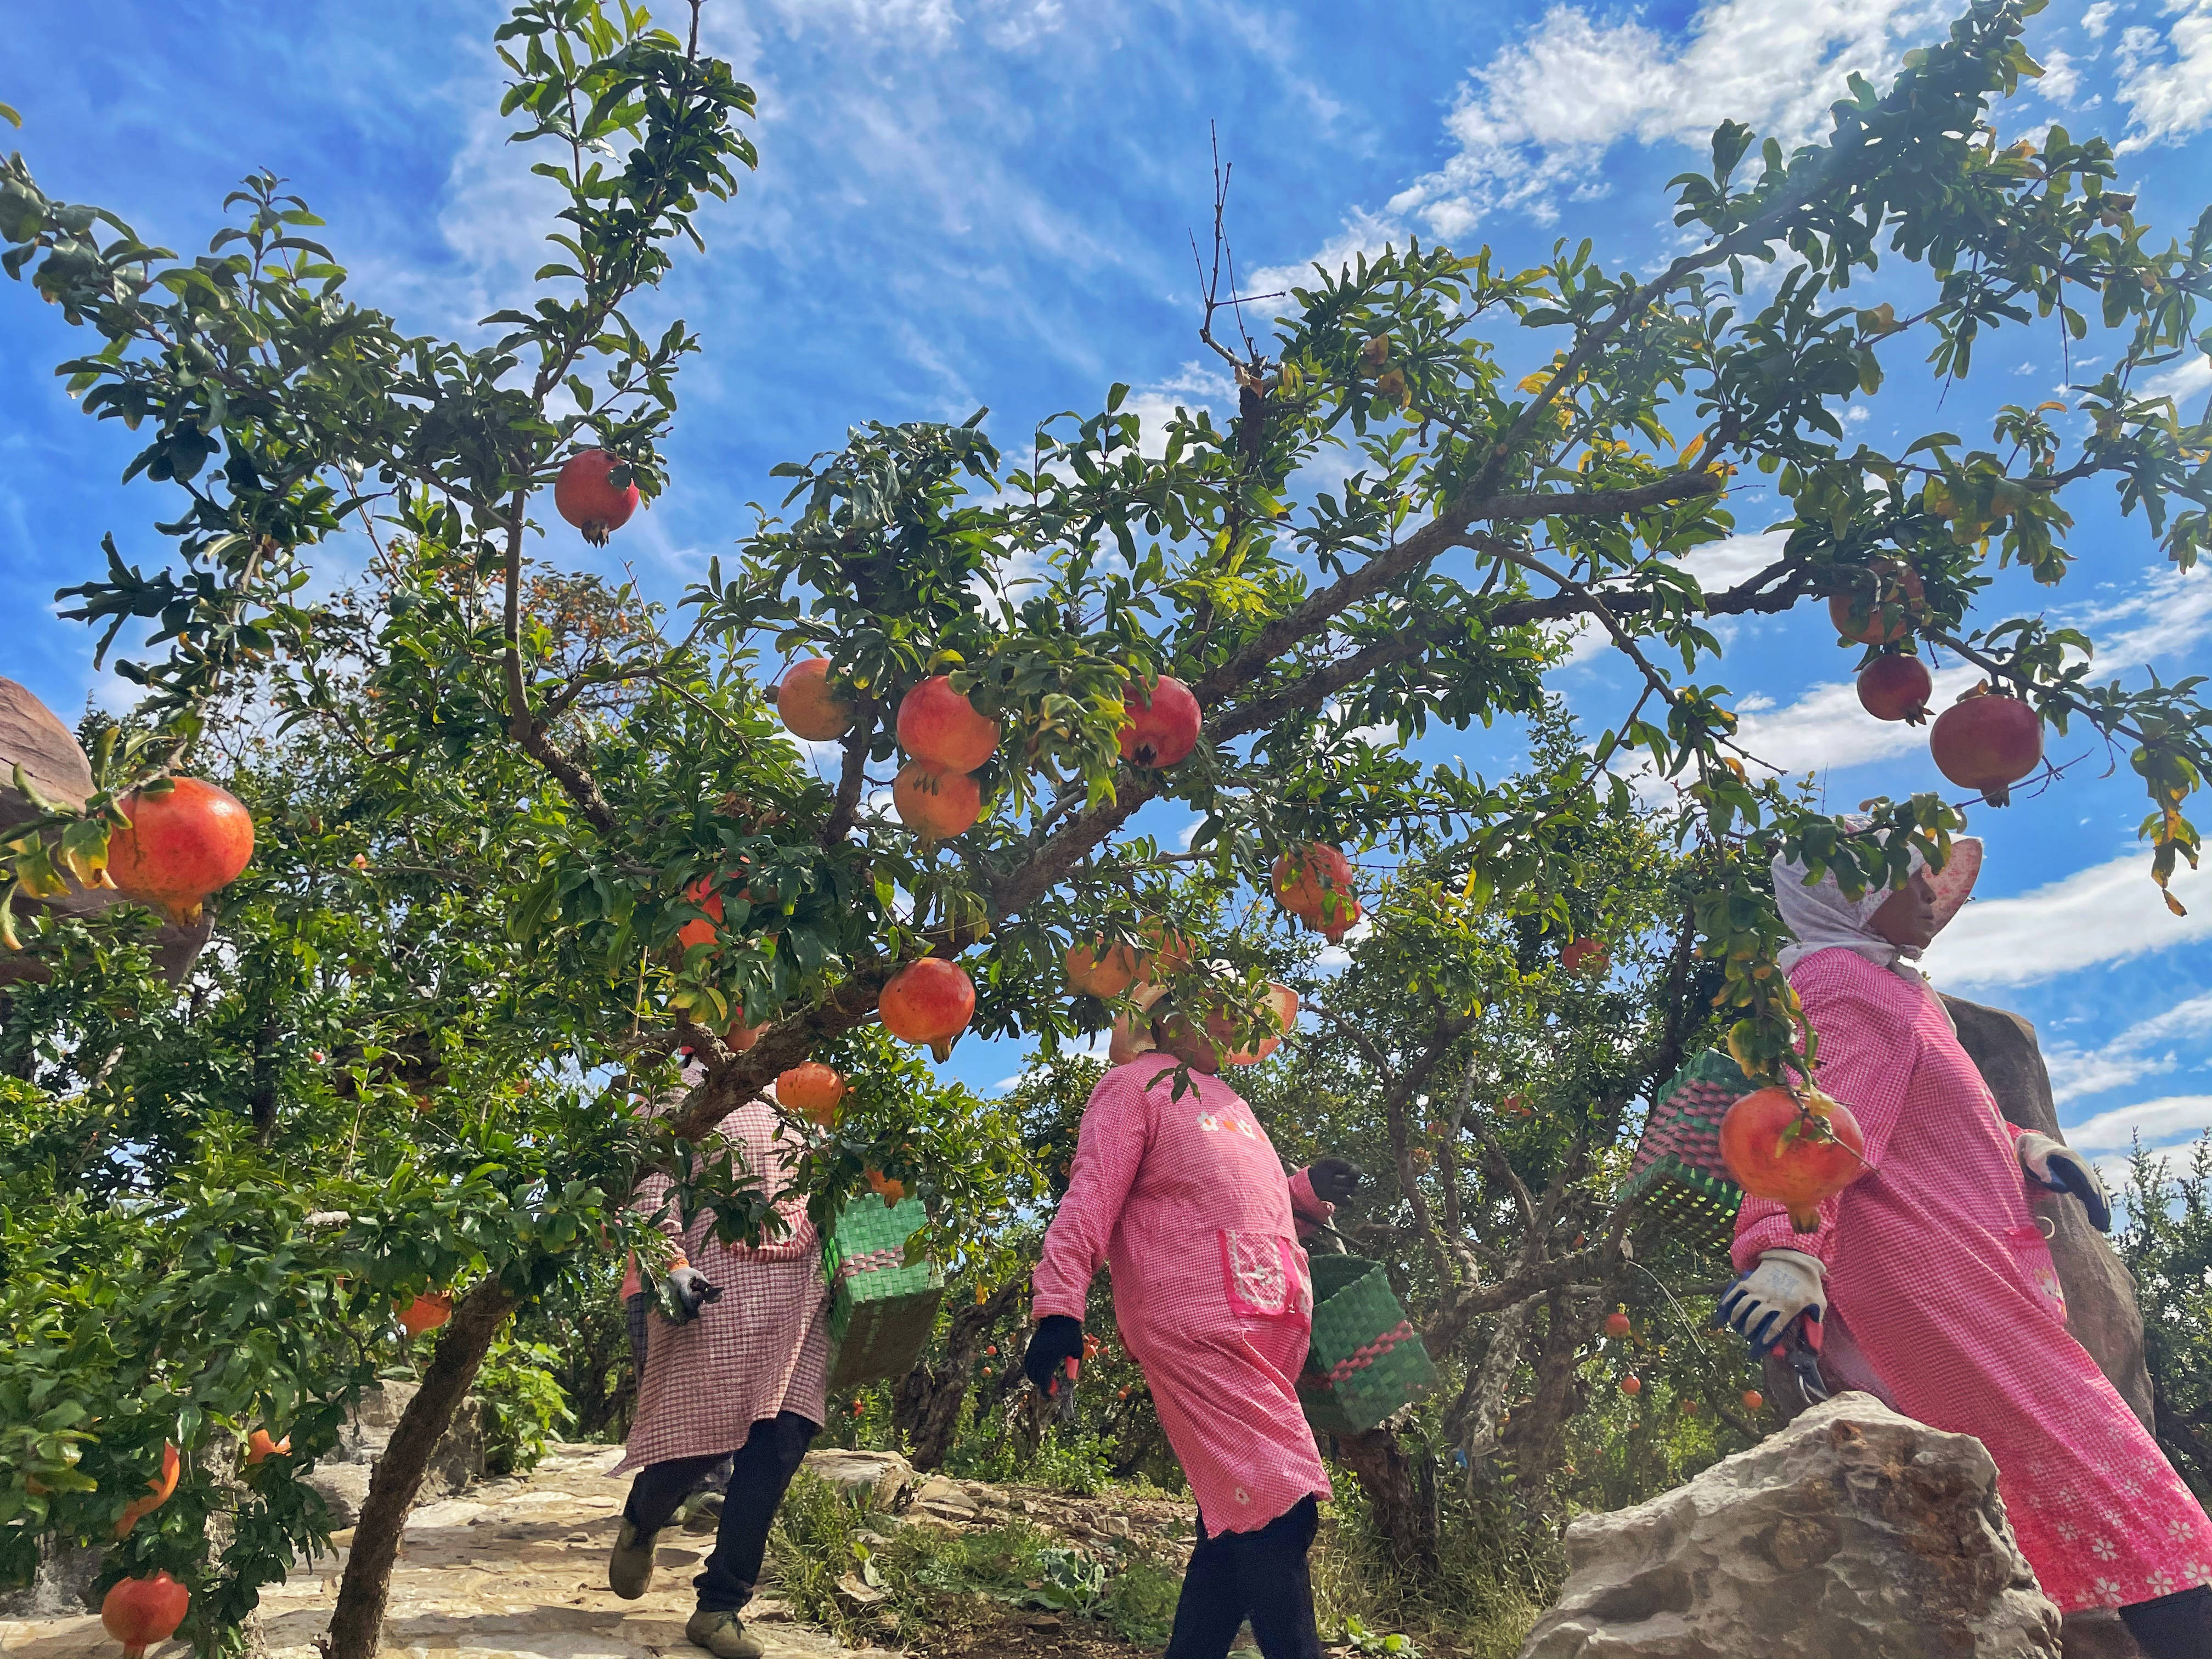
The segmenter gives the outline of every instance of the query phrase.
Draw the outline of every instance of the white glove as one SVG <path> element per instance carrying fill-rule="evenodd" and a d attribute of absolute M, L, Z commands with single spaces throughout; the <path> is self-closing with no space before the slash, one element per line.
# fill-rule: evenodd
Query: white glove
<path fill-rule="evenodd" d="M 2111 1219 L 2110 1198 L 2094 1166 L 2062 1142 L 2039 1133 L 2027 1132 L 2016 1138 L 2019 1162 L 2028 1176 L 2051 1191 L 2071 1192 L 2081 1201 L 2092 1225 L 2101 1232 L 2109 1232 Z"/>
<path fill-rule="evenodd" d="M 1755 1267 L 1733 1281 L 1718 1303 L 1722 1321 L 1740 1332 L 1756 1352 L 1781 1338 L 1800 1315 L 1809 1311 L 1815 1320 L 1825 1314 L 1824 1266 L 1817 1257 L 1790 1249 L 1763 1251 Z"/>

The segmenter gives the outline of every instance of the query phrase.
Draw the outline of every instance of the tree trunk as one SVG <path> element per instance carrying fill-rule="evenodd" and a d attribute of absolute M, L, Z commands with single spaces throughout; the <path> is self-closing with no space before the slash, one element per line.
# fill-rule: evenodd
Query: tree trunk
<path fill-rule="evenodd" d="M 893 1424 L 910 1442 L 910 1460 L 916 1470 L 932 1470 L 941 1467 L 955 1440 L 974 1369 L 992 1328 L 1018 1298 L 1026 1279 L 1010 1279 L 981 1304 L 958 1308 L 950 1319 L 945 1358 L 941 1364 L 923 1358 L 902 1380 L 893 1403 Z"/>
<path fill-rule="evenodd" d="M 1399 1568 L 1415 1577 L 1431 1577 L 1440 1569 L 1433 1479 L 1410 1457 L 1396 1433 L 1385 1427 L 1337 1438 L 1337 1457 L 1353 1471 L 1367 1499 L 1377 1530 L 1386 1539 Z"/>
<path fill-rule="evenodd" d="M 409 1404 L 373 1469 L 323 1652 L 323 1659 L 374 1659 L 379 1650 L 389 1584 L 404 1523 L 420 1489 L 431 1458 L 464 1400 L 498 1328 L 516 1304 L 495 1279 L 485 1279 L 460 1301 L 442 1333 L 420 1389 Z"/>
<path fill-rule="evenodd" d="M 1527 1406 L 1516 1408 L 1503 1437 L 1513 1459 L 1519 1486 L 1533 1506 L 1538 1493 L 1550 1491 L 1562 1457 L 1566 1425 L 1581 1407 L 1578 1370 L 1581 1357 L 1595 1334 L 1602 1297 L 1564 1289 L 1549 1292 L 1545 1329 L 1535 1361 L 1534 1394 Z"/>

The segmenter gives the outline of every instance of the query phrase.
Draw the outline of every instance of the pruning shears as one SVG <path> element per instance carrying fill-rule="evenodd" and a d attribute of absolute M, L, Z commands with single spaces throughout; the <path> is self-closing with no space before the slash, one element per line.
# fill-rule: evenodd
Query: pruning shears
<path fill-rule="evenodd" d="M 1822 1324 L 1816 1311 L 1810 1310 L 1800 1316 L 1771 1346 L 1771 1354 L 1786 1364 L 1807 1408 L 1824 1402 L 1830 1395 L 1818 1362 L 1823 1340 Z"/>
<path fill-rule="evenodd" d="M 1079 1371 L 1079 1359 L 1071 1355 L 1063 1363 L 1065 1382 L 1055 1381 L 1047 1397 L 1054 1403 L 1060 1421 L 1063 1426 L 1073 1426 L 1077 1414 L 1077 1392 L 1076 1384 Z"/>

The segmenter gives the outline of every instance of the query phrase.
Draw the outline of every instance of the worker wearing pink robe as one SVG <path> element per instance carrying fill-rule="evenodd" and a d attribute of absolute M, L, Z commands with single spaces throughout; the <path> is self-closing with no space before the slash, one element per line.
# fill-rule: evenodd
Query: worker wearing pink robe
<path fill-rule="evenodd" d="M 1298 1224 L 1325 1222 L 1332 1212 L 1304 1170 L 1287 1178 L 1268 1138 L 1242 1097 L 1219 1078 L 1182 1071 L 1172 1057 L 1153 1052 L 1107 1072 L 1085 1108 L 1069 1183 L 1032 1278 L 1036 1318 L 1083 1321 L 1090 1283 L 1101 1262 L 1110 1264 L 1116 1320 L 1129 1352 L 1143 1369 L 1164 1431 L 1188 1478 L 1207 1540 L 1301 1527 L 1297 1567 L 1312 1535 L 1312 1499 L 1330 1494 L 1330 1483 L 1294 1389 L 1309 1351 L 1313 1294 Z M 1172 1659 L 1218 1659 L 1248 1612 L 1269 1659 L 1278 1646 L 1267 1610 L 1231 1608 L 1231 1567 L 1210 1576 L 1195 1555 L 1169 1650 Z M 1303 1652 L 1307 1637 L 1286 1632 L 1280 1650 Z"/>
<path fill-rule="evenodd" d="M 2168 1647 L 2142 1627 L 2179 1616 L 2191 1632 L 2212 1599 L 2196 1589 L 2212 1581 L 2212 1523 L 2123 1399 L 2067 1328 L 2059 1281 L 2032 1201 L 2017 1127 L 2006 1121 L 1932 988 L 1869 923 L 1887 893 L 1846 900 L 1831 877 L 1808 890 L 1799 867 L 1778 865 L 1776 888 L 1800 943 L 1784 963 L 1818 1038 L 1817 1082 L 1856 1115 L 1871 1170 L 1820 1206 L 1818 1231 L 1797 1234 L 1781 1204 L 1747 1196 L 1738 1218 L 1733 1259 L 1748 1271 L 1769 1251 L 1799 1252 L 1823 1264 L 1831 1325 L 1899 1410 L 1934 1427 L 1976 1436 L 1993 1456 L 2008 1519 L 2045 1592 L 2063 1611 L 2119 1607 L 2149 1654 L 2206 1652 L 2192 1634 Z M 1925 884 L 1936 930 L 1966 896 L 1955 872 Z"/>

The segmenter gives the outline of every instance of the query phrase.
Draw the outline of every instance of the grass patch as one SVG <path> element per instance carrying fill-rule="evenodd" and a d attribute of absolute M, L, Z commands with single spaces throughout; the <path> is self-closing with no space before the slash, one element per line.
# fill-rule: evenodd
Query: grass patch
<path fill-rule="evenodd" d="M 1182 1577 L 1172 1556 L 1137 1540 L 1112 1540 L 1111 1547 L 1079 1546 L 1020 1520 L 966 1534 L 927 1524 L 904 1525 L 804 1470 L 786 1496 L 769 1540 L 775 1586 L 796 1615 L 846 1638 L 908 1641 L 927 1632 L 941 1651 L 963 1630 L 1003 1626 L 1007 1608 L 1030 1608 L 1094 1623 L 1095 1631 L 1136 1646 L 1158 1647 L 1167 1638 Z"/>

